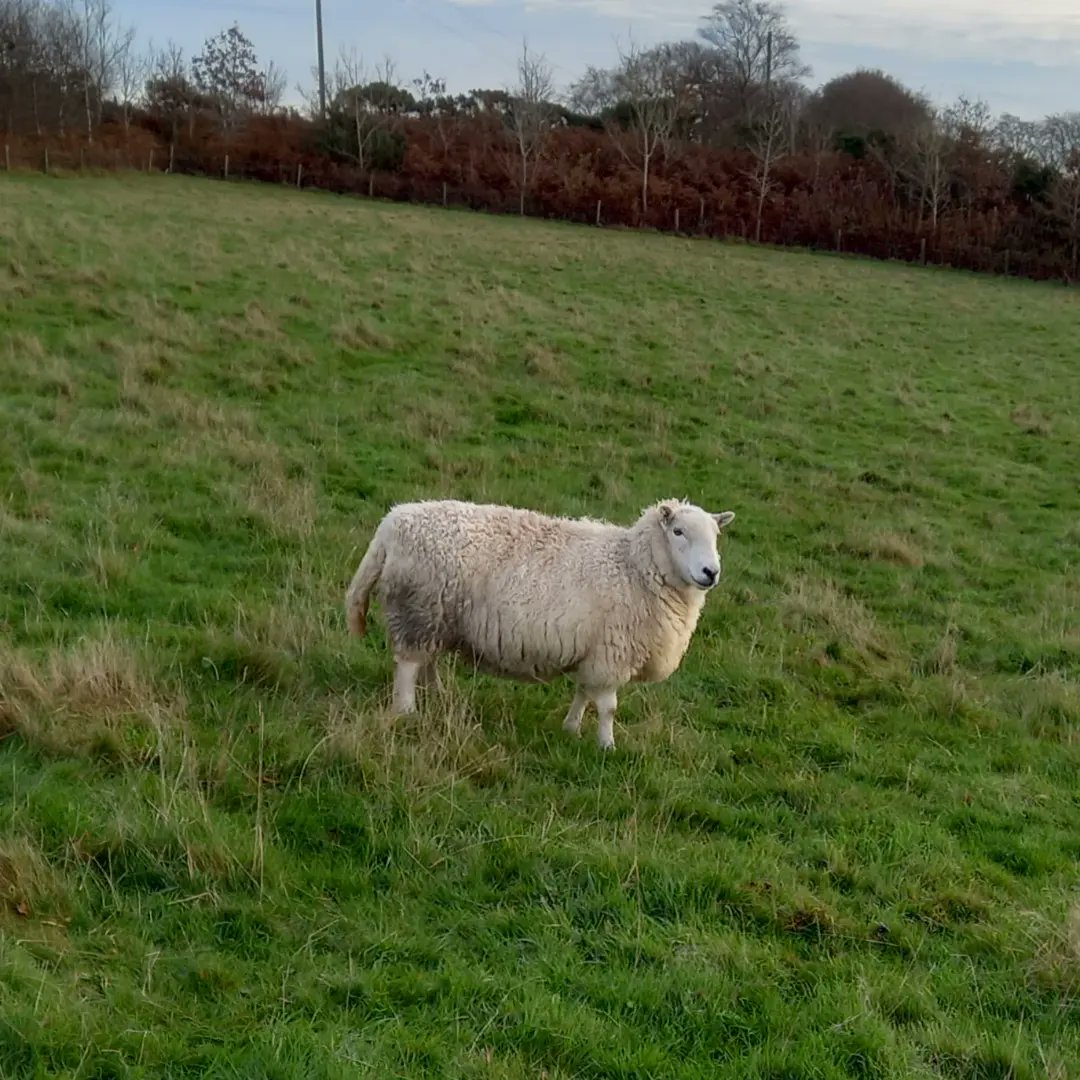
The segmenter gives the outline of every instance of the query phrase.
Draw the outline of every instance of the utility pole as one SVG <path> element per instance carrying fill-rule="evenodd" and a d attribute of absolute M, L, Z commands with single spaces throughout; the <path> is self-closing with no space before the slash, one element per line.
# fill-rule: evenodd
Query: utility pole
<path fill-rule="evenodd" d="M 773 34 L 771 30 L 767 33 L 766 54 L 766 94 L 771 97 L 772 77 L 773 39 Z"/>
<path fill-rule="evenodd" d="M 315 7 L 317 38 L 320 114 L 320 119 L 325 121 L 326 115 L 326 90 L 322 17 L 322 0 L 315 0 Z"/>

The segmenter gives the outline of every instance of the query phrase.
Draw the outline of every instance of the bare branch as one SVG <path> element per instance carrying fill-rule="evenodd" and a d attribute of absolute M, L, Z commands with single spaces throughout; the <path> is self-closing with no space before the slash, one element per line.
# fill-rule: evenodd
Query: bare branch
<path fill-rule="evenodd" d="M 530 175 L 530 164 L 542 154 L 554 121 L 554 110 L 550 102 L 554 92 L 553 73 L 544 55 L 530 55 L 527 42 L 523 42 L 522 54 L 518 61 L 518 84 L 510 94 L 507 123 L 519 160 L 519 213 L 523 216 Z"/>

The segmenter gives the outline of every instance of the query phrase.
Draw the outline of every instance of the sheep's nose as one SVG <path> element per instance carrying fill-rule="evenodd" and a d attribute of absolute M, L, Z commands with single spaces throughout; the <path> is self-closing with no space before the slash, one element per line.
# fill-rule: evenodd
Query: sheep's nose
<path fill-rule="evenodd" d="M 709 567 L 705 567 L 702 572 L 705 578 L 710 585 L 716 582 L 718 575 L 718 571 Z"/>

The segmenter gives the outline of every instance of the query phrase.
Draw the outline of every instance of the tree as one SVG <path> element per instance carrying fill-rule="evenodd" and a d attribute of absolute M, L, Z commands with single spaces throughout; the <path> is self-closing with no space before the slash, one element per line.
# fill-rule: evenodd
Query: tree
<path fill-rule="evenodd" d="M 878 70 L 859 69 L 831 80 L 822 87 L 808 104 L 807 117 L 810 123 L 821 130 L 830 131 L 860 157 L 867 141 L 881 142 L 902 138 L 928 121 L 930 105 L 925 98 L 909 90 L 894 78 Z"/>
<path fill-rule="evenodd" d="M 125 133 L 129 130 L 132 109 L 144 88 L 150 68 L 150 62 L 148 57 L 136 51 L 130 39 L 117 59 L 116 76 L 116 85 Z"/>
<path fill-rule="evenodd" d="M 992 146 L 1016 162 L 1022 159 L 1038 160 L 1040 156 L 1042 134 L 1038 123 L 1024 120 L 1012 114 L 1004 113 L 998 119 L 992 128 L 989 135 Z"/>
<path fill-rule="evenodd" d="M 1070 251 L 1069 274 L 1074 281 L 1080 269 L 1080 146 L 1072 150 L 1061 173 L 1053 184 L 1050 193 L 1051 213 L 1063 224 Z"/>
<path fill-rule="evenodd" d="M 114 22 L 108 0 L 82 0 L 80 12 L 71 14 L 71 25 L 78 44 L 81 70 L 82 94 L 86 120 L 88 142 L 92 142 L 94 129 L 100 123 L 102 107 L 106 97 L 115 87 L 122 57 L 130 52 L 134 38 L 134 29 L 120 26 Z"/>
<path fill-rule="evenodd" d="M 256 53 L 252 43 L 235 24 L 205 42 L 202 53 L 192 60 L 192 74 L 195 87 L 213 100 L 219 113 L 223 129 L 231 130 L 243 113 L 255 110 L 266 102 L 268 86 L 267 73 L 259 69 Z"/>
<path fill-rule="evenodd" d="M 519 166 L 519 212 L 523 217 L 530 176 L 530 165 L 541 156 L 556 116 L 551 101 L 554 91 L 552 71 L 544 56 L 530 55 L 526 41 L 518 62 L 518 82 L 510 96 L 508 115 L 508 126 L 517 154 Z"/>
<path fill-rule="evenodd" d="M 918 206 L 917 228 L 921 229 L 927 217 L 932 230 L 936 231 L 941 217 L 949 202 L 951 191 L 950 156 L 951 146 L 940 112 L 933 109 L 928 120 L 913 131 L 900 149 L 897 164 L 899 176 L 907 183 Z"/>
<path fill-rule="evenodd" d="M 255 111 L 272 112 L 279 109 L 287 81 L 286 72 L 271 61 L 264 72 L 261 98 L 253 102 Z"/>
<path fill-rule="evenodd" d="M 810 71 L 800 60 L 798 40 L 789 26 L 783 6 L 770 0 L 725 0 L 714 5 L 699 31 L 699 36 L 717 50 L 726 90 L 740 121 L 750 123 L 756 105 L 774 83 L 795 82 L 809 75 Z"/>
<path fill-rule="evenodd" d="M 5 0 L 0 6 L 0 107 L 3 111 L 5 132 L 10 135 L 29 129 L 40 135 L 42 130 L 41 109 L 42 91 L 48 87 L 50 80 L 47 69 L 44 44 L 45 36 L 42 10 L 36 0 Z"/>
<path fill-rule="evenodd" d="M 947 136 L 956 142 L 965 142 L 971 144 L 983 144 L 988 140 L 992 129 L 992 114 L 987 104 L 982 99 L 970 99 L 961 94 L 955 102 L 940 111 L 940 121 Z"/>
<path fill-rule="evenodd" d="M 56 129 L 61 138 L 65 135 L 69 107 L 77 107 L 87 75 L 82 63 L 80 30 L 74 11 L 68 6 L 44 6 L 42 20 L 41 61 L 48 77 L 56 112 Z"/>
<path fill-rule="evenodd" d="M 1075 149 L 1080 146 L 1080 111 L 1047 116 L 1040 126 L 1039 153 L 1044 162 L 1060 170 L 1066 168 Z"/>
<path fill-rule="evenodd" d="M 677 70 L 673 64 L 670 46 L 660 45 L 643 52 L 632 46 L 621 57 L 621 63 L 614 76 L 614 87 L 619 104 L 610 112 L 608 126 L 616 145 L 626 160 L 640 169 L 642 213 L 648 212 L 649 182 L 655 157 L 666 145 L 684 108 L 684 86 L 677 77 Z"/>
<path fill-rule="evenodd" d="M 787 122 L 782 102 L 774 98 L 761 111 L 754 124 L 751 145 L 756 164 L 750 178 L 755 201 L 755 242 L 760 243 L 761 239 L 764 209 L 768 196 L 775 186 L 773 172 L 776 161 L 782 152 Z"/>
<path fill-rule="evenodd" d="M 668 46 L 668 59 L 671 69 L 671 79 L 679 83 L 683 113 L 679 119 L 679 137 L 707 144 L 723 142 L 728 135 L 734 115 L 728 91 L 728 63 L 720 50 L 698 41 L 678 41 Z"/>
<path fill-rule="evenodd" d="M 355 159 L 362 172 L 371 170 L 373 162 L 373 151 L 402 114 L 416 110 L 416 102 L 412 95 L 398 84 L 393 62 L 386 57 L 376 70 L 375 78 L 369 81 L 363 59 L 355 50 L 342 48 L 331 78 L 333 95 L 330 110 L 331 131 L 338 134 L 333 141 L 337 150 Z M 348 142 L 342 140 L 343 125 L 349 129 Z"/>
<path fill-rule="evenodd" d="M 612 110 L 619 101 L 618 71 L 599 68 L 589 65 L 584 73 L 570 88 L 567 99 L 572 109 L 584 115 L 592 117 L 600 117 Z"/>
<path fill-rule="evenodd" d="M 146 105 L 151 115 L 167 134 L 171 157 L 175 152 L 175 147 L 180 128 L 185 119 L 193 126 L 195 104 L 197 95 L 187 76 L 187 68 L 182 48 L 170 40 L 161 50 L 151 46 L 149 64 L 149 72 L 145 88 Z"/>

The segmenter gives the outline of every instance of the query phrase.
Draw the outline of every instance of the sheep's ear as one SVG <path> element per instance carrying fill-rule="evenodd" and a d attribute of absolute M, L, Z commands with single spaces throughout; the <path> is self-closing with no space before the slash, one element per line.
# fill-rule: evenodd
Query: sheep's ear
<path fill-rule="evenodd" d="M 661 503 L 658 508 L 660 523 L 665 526 L 670 524 L 674 517 L 674 512 L 672 506 L 668 503 Z"/>
<path fill-rule="evenodd" d="M 723 529 L 733 521 L 736 515 L 731 511 L 725 511 L 718 514 L 713 515 L 719 529 Z"/>

